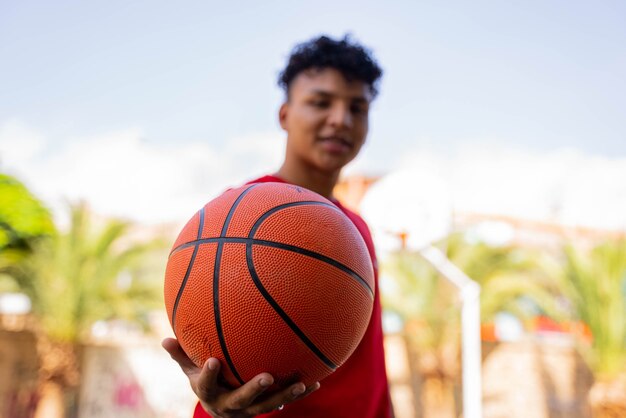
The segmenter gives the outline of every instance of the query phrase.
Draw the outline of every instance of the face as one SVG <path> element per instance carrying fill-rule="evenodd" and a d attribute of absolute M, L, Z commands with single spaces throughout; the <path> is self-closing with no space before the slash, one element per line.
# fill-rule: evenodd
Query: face
<path fill-rule="evenodd" d="M 368 121 L 369 107 L 372 97 L 369 85 L 360 81 L 348 81 L 337 69 L 328 68 L 320 70 L 313 70 L 300 73 L 292 82 L 287 102 L 281 106 L 279 115 L 281 126 L 287 133 L 287 145 L 286 160 L 293 166 L 309 169 L 331 174 L 338 172 L 349 162 L 356 157 L 365 141 L 368 130 Z"/>

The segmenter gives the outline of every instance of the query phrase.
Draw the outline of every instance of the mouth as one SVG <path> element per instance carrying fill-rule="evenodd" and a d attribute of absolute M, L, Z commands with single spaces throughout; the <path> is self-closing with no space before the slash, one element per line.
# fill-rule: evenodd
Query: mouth
<path fill-rule="evenodd" d="M 352 142 L 342 137 L 336 136 L 328 136 L 324 137 L 320 137 L 319 140 L 320 143 L 325 150 L 331 153 L 346 153 L 352 150 L 353 146 Z"/>

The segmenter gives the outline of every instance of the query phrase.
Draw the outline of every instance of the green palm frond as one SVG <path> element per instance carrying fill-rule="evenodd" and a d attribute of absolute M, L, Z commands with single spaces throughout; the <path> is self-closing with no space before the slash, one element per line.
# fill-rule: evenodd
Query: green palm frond
<path fill-rule="evenodd" d="M 556 276 L 563 293 L 570 301 L 573 315 L 587 324 L 593 336 L 591 350 L 588 354 L 592 367 L 600 374 L 614 375 L 626 370 L 626 240 L 608 241 L 589 250 L 568 246 L 564 250 L 564 270 Z"/>
<path fill-rule="evenodd" d="M 449 237 L 444 243 L 449 259 L 455 264 L 466 274 L 481 286 L 481 317 L 484 322 L 491 321 L 499 311 L 507 311 L 522 319 L 526 319 L 539 311 L 558 320 L 565 318 L 566 313 L 559 301 L 559 294 L 558 287 L 544 270 L 544 266 L 540 261 L 543 255 L 536 250 L 514 246 L 501 246 L 495 247 L 482 243 L 471 244 L 466 242 L 462 234 L 456 234 Z M 529 310 L 529 305 L 534 306 L 534 310 Z"/>
<path fill-rule="evenodd" d="M 506 311 L 523 320 L 540 313 L 548 315 L 558 320 L 565 319 L 566 314 L 559 291 L 559 287 L 543 269 L 545 265 L 541 261 L 541 254 L 529 249 L 512 246 L 492 247 L 482 243 L 468 243 L 461 234 L 456 234 L 449 237 L 438 245 L 452 262 L 481 286 L 481 321 L 486 322 L 492 321 L 499 312 Z M 386 308 L 391 309 L 399 313 L 407 320 L 411 318 L 422 321 L 422 347 L 443 344 L 442 338 L 447 338 L 460 332 L 460 316 L 457 290 L 437 273 L 431 266 L 416 253 L 398 253 L 383 264 L 382 271 L 393 279 L 396 289 L 393 293 L 383 294 L 383 302 Z"/>
<path fill-rule="evenodd" d="M 85 205 L 72 207 L 71 222 L 68 230 L 40 243 L 26 265 L 25 273 L 31 284 L 25 291 L 32 299 L 35 313 L 41 318 L 45 329 L 50 336 L 61 341 L 75 342 L 88 332 L 91 325 L 97 320 L 117 318 L 139 321 L 149 308 L 156 305 L 161 298 L 160 280 L 136 280 L 133 273 L 141 263 L 143 258 L 153 250 L 160 247 L 160 242 L 136 243 L 127 239 L 131 224 L 117 220 L 107 220 L 96 223 Z M 120 277 L 124 274 L 131 274 L 130 286 L 120 287 Z"/>
<path fill-rule="evenodd" d="M 383 292 L 383 305 L 401 315 L 407 323 L 419 324 L 419 332 L 414 332 L 409 335 L 415 344 L 423 350 L 437 351 L 444 345 L 452 343 L 460 322 L 458 299 L 450 284 L 440 278 L 433 268 L 417 254 L 408 252 L 401 252 L 392 257 L 383 264 L 382 271 L 394 280 L 394 291 Z"/>

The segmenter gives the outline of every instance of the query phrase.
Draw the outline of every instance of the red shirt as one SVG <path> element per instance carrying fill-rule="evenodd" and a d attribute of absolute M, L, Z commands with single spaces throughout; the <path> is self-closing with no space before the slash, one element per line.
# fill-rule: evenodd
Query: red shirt
<path fill-rule="evenodd" d="M 320 389 L 305 398 L 286 405 L 283 410 L 261 415 L 261 417 L 292 418 L 322 417 L 327 418 L 390 418 L 391 405 L 384 359 L 382 321 L 378 282 L 378 273 L 376 257 L 370 232 L 364 220 L 358 215 L 343 206 L 338 201 L 333 201 L 353 222 L 363 237 L 371 256 L 375 275 L 375 295 L 372 316 L 365 334 L 358 347 L 343 365 L 322 381 Z M 270 182 L 286 182 L 280 178 L 272 176 L 264 176 L 249 183 Z M 210 418 L 198 402 L 194 414 L 194 418 Z"/>

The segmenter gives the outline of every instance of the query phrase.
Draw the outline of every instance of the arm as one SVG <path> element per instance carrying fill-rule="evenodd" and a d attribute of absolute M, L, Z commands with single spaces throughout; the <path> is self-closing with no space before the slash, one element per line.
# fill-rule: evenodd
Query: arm
<path fill-rule="evenodd" d="M 319 382 L 307 388 L 301 383 L 296 383 L 278 392 L 267 397 L 260 396 L 274 381 L 272 376 L 267 373 L 261 373 L 240 387 L 233 390 L 220 385 L 217 380 L 220 369 L 220 361 L 215 358 L 209 358 L 202 368 L 197 367 L 188 357 L 182 349 L 176 339 L 168 338 L 162 341 L 162 346 L 179 365 L 188 378 L 191 386 L 205 411 L 215 418 L 246 418 L 280 409 L 282 405 L 301 399 L 319 388 Z"/>

